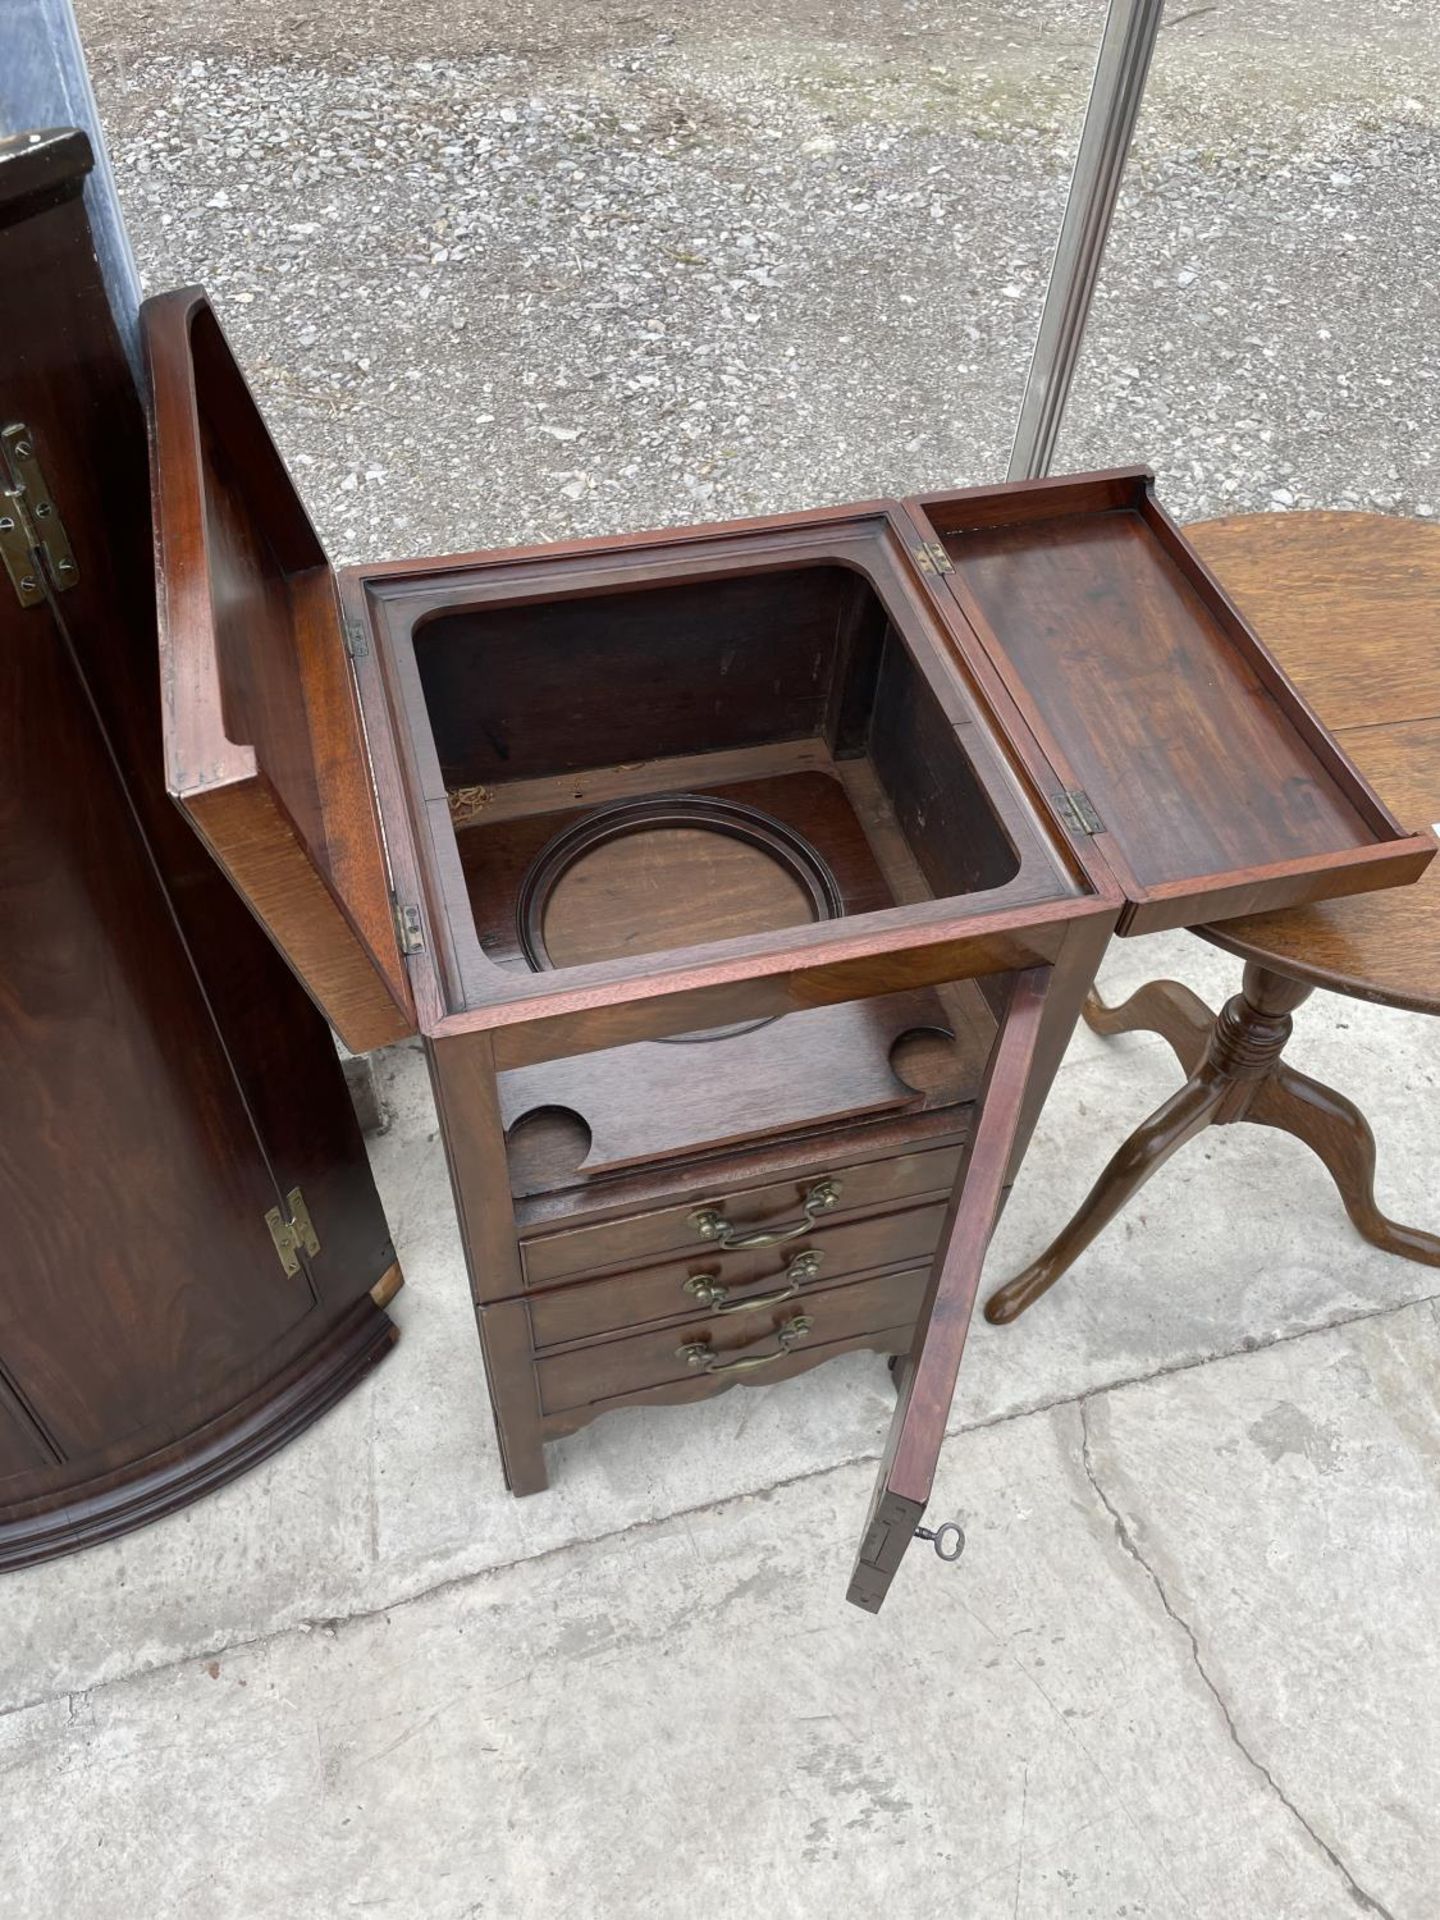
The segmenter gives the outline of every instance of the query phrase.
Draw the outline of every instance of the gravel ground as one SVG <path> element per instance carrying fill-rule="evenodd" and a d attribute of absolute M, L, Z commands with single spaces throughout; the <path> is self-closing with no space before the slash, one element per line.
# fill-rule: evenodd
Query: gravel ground
<path fill-rule="evenodd" d="M 622 0 L 536 10 L 521 0 L 422 0 L 405 8 L 312 0 L 80 0 L 78 9 L 140 267 L 150 289 L 201 281 L 211 292 L 335 558 L 364 559 L 747 514 L 996 478 L 1002 475 L 1104 9 L 1098 0 L 940 7 L 923 0 L 768 8 L 742 0 L 724 13 Z M 1360 505 L 1425 515 L 1437 510 L 1434 262 L 1440 245 L 1440 12 L 1432 0 L 1320 10 L 1295 0 L 1177 3 L 1163 33 L 1057 465 L 1068 469 L 1144 458 L 1182 517 L 1273 506 Z"/>

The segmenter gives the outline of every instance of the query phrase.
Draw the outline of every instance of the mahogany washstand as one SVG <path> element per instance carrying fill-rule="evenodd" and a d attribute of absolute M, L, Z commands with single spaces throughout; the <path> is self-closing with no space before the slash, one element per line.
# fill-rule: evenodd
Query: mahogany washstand
<path fill-rule="evenodd" d="M 859 1524 L 851 1600 L 877 1611 L 928 1499 L 988 1239 L 1110 934 L 1185 925 L 1414 879 L 1435 852 L 1429 835 L 1406 835 L 1315 719 L 1156 501 L 1144 469 L 554 546 L 332 571 L 204 296 L 191 290 L 149 302 L 143 317 L 153 384 L 153 467 L 168 784 L 208 846 L 343 1037 L 360 1049 L 418 1029 L 427 1045 L 507 1479 L 518 1494 L 545 1486 L 544 1442 L 623 1404 L 693 1400 L 748 1380 L 780 1378 L 859 1346 L 908 1357 L 869 1516 Z"/>

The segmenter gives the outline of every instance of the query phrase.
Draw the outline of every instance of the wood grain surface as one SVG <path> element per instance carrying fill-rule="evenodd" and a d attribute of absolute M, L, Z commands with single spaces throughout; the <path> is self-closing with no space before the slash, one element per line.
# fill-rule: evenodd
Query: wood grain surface
<path fill-rule="evenodd" d="M 816 916 L 805 889 L 762 849 L 702 828 L 639 832 L 604 845 L 571 867 L 550 896 L 544 917 L 544 941 L 556 968 L 643 953 L 675 951 L 704 942 L 813 923 Z M 805 766 L 736 782 L 715 779 L 700 756 L 682 762 L 692 776 L 687 786 L 667 788 L 668 761 L 656 762 L 647 795 L 678 791 L 757 808 L 800 836 L 828 867 L 838 885 L 846 915 L 883 909 L 895 902 L 851 800 L 834 767 Z M 529 971 L 520 947 L 516 908 L 525 874 L 558 833 L 589 816 L 591 807 L 571 807 L 494 819 L 484 810 L 456 835 L 480 941 L 489 960 Z M 809 741 L 797 743 L 812 761 Z"/>
<path fill-rule="evenodd" d="M 743 1328 L 753 1325 L 751 1314 L 770 1310 L 783 1294 L 801 1300 L 818 1286 L 831 1285 L 869 1271 L 900 1264 L 922 1264 L 932 1256 L 946 1207 L 943 1198 L 929 1204 L 816 1227 L 813 1233 L 775 1247 L 724 1252 L 700 1250 L 605 1279 L 544 1290 L 528 1298 L 531 1327 L 537 1350 L 589 1339 L 621 1329 L 695 1315 L 710 1299 L 695 1292 L 696 1279 L 723 1292 L 721 1319 Z"/>
<path fill-rule="evenodd" d="M 1040 1065 L 1050 970 L 1038 969 L 1019 975 L 1012 984 L 1006 1016 L 997 1035 L 971 1133 L 939 1237 L 938 1247 L 916 1315 L 915 1330 L 847 1597 L 864 1610 L 878 1613 L 927 1503 L 944 1438 L 985 1257 L 1022 1134 L 1026 1094 Z"/>
<path fill-rule="evenodd" d="M 699 1378 L 714 1392 L 745 1381 L 763 1380 L 790 1355 L 779 1337 L 784 1326 L 799 1319 L 804 1327 L 795 1351 L 817 1348 L 836 1352 L 877 1331 L 913 1321 L 925 1287 L 924 1265 L 909 1270 L 807 1291 L 800 1297 L 744 1316 L 702 1317 L 564 1351 L 536 1361 L 536 1373 L 543 1414 L 559 1414 L 604 1403 L 641 1390 Z M 697 1371 L 682 1349 L 691 1340 L 704 1344 L 716 1371 Z M 939 1228 L 938 1213 L 930 1228 Z"/>
<path fill-rule="evenodd" d="M 1076 477 L 1047 495 L 1035 493 L 1027 519 L 1016 494 L 985 511 L 964 492 L 907 503 L 920 525 L 940 534 L 953 568 L 942 581 L 959 612 L 954 635 L 962 656 L 983 656 L 1026 724 L 1016 749 L 1050 766 L 1052 787 L 1083 791 L 1102 824 L 1091 844 L 1128 896 L 1119 930 L 1140 933 L 1407 883 L 1425 869 L 1435 847 L 1406 835 L 1157 500 L 1145 474 Z M 1046 498 L 1068 505 L 1049 519 L 1042 513 Z"/>
<path fill-rule="evenodd" d="M 1187 527 L 1187 535 L 1352 759 L 1405 826 L 1417 829 L 1440 824 L 1440 526 L 1375 514 L 1316 512 L 1231 517 Z M 1229 951 L 1354 997 L 1416 1010 L 1440 1013 L 1440 865 L 1437 861 L 1414 886 L 1237 919 L 1203 929 L 1207 939 Z"/>
<path fill-rule="evenodd" d="M 78 193 L 91 156 L 81 134 L 0 143 L 0 337 L 4 337 L 6 417 L 25 423 L 78 560 L 79 580 L 28 608 L 0 581 L 0 1451 L 0 1567 L 23 1565 L 132 1528 L 231 1478 L 302 1430 L 388 1349 L 396 1331 L 368 1295 L 395 1258 L 328 1029 L 164 792 L 145 422 L 111 317 Z M 285 1274 L 264 1217 L 300 1185 L 322 1246 Z"/>
<path fill-rule="evenodd" d="M 413 1006 L 394 927 L 376 802 L 342 630 L 334 575 L 204 294 L 189 289 L 146 301 L 141 322 L 152 382 L 153 484 L 166 765 L 170 789 L 322 1011 L 355 1052 L 398 1040 L 415 1029 Z"/>
<path fill-rule="evenodd" d="M 541 1063 L 501 1075 L 501 1108 L 508 1134 L 519 1124 L 522 1143 L 526 1117 L 570 1113 L 582 1123 L 579 1155 L 558 1140 L 549 1154 L 538 1138 L 511 1159 L 514 1192 L 531 1193 L 627 1165 L 654 1163 L 760 1136 L 775 1136 L 884 1110 L 953 1105 L 975 1097 L 993 1031 L 975 994 L 969 1008 L 956 995 L 949 1012 L 933 989 L 810 1010 L 720 1037 L 645 1043 Z M 898 1043 L 924 1033 L 933 1044 L 922 1054 L 909 1048 L 911 1080 L 901 1076 L 905 1057 L 893 1058 Z"/>

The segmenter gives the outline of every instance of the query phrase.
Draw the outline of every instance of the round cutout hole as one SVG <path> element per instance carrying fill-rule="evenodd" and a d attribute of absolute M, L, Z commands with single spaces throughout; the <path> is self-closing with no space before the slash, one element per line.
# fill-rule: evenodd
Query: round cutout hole
<path fill-rule="evenodd" d="M 800 834 L 755 808 L 707 795 L 665 795 L 618 802 L 574 820 L 548 843 L 525 874 L 517 901 L 517 925 L 522 949 L 533 969 L 568 968 L 764 933 L 838 916 L 844 909 L 838 886 L 823 859 Z"/>
<path fill-rule="evenodd" d="M 917 1093 L 931 1098 L 955 1091 L 963 1067 L 953 1035 L 944 1029 L 914 1028 L 900 1034 L 890 1046 L 889 1061 L 892 1069 L 901 1082 Z"/>
<path fill-rule="evenodd" d="M 531 1192 L 550 1185 L 579 1170 L 590 1152 L 593 1131 L 581 1115 L 567 1106 L 551 1105 L 533 1109 L 521 1115 L 506 1132 L 506 1152 L 512 1180 L 518 1192 Z"/>

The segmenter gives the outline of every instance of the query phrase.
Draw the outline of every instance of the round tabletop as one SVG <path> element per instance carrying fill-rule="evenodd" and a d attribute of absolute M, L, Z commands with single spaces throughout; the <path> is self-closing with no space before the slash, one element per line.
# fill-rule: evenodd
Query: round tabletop
<path fill-rule="evenodd" d="M 1440 525 L 1366 513 L 1316 512 L 1238 516 L 1190 525 L 1184 531 L 1243 614 L 1400 823 L 1408 830 L 1440 824 Z M 1440 861 L 1411 885 L 1226 921 L 1197 930 L 1212 944 L 1311 984 L 1394 1006 L 1440 1013 Z"/>

